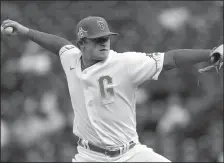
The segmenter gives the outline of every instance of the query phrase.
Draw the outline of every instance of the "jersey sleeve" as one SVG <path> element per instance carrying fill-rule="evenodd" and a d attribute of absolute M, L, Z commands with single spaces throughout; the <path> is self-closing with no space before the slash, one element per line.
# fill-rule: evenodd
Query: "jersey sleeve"
<path fill-rule="evenodd" d="M 80 51 L 76 46 L 72 45 L 67 45 L 63 46 L 59 51 L 59 54 L 62 66 L 66 74 L 67 71 L 69 71 L 71 65 L 74 65 L 75 61 L 74 61 L 76 57 L 77 57 L 80 52 Z"/>
<path fill-rule="evenodd" d="M 131 52 L 127 52 L 127 57 L 124 57 L 128 59 L 126 60 L 128 67 L 128 73 L 130 77 L 132 82 L 136 85 L 140 85 L 142 83 L 147 80 L 158 80 L 158 77 L 161 72 L 163 67 L 164 55 L 166 53 L 162 52 L 149 53 Z"/>

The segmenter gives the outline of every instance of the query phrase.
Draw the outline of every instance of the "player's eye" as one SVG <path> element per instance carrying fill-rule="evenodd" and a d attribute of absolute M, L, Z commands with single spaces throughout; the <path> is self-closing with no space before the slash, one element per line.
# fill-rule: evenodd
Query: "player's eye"
<path fill-rule="evenodd" d="M 101 38 L 97 38 L 93 39 L 94 42 L 98 44 L 101 44 L 107 42 L 109 39 L 109 37 L 99 37 Z"/>

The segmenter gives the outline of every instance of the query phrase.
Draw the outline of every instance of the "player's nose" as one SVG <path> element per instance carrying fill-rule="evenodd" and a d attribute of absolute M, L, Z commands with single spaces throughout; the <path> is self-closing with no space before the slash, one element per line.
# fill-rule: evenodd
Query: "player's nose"
<path fill-rule="evenodd" d="M 105 42 L 106 43 L 101 43 L 101 47 L 104 48 L 106 48 L 107 47 L 107 43 Z"/>

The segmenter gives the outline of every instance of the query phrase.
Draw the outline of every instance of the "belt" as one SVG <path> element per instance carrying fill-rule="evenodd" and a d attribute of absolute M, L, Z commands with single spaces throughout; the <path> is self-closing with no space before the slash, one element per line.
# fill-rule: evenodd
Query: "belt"
<path fill-rule="evenodd" d="M 77 144 L 87 149 L 91 150 L 95 152 L 101 153 L 108 156 L 113 157 L 114 157 L 126 152 L 128 150 L 134 147 L 137 144 L 133 141 L 130 141 L 127 146 L 128 146 L 128 149 L 127 147 L 125 152 L 125 146 L 124 145 L 120 147 L 116 148 L 116 150 L 111 150 L 100 147 L 93 144 L 87 141 L 80 138 L 79 139 Z"/>

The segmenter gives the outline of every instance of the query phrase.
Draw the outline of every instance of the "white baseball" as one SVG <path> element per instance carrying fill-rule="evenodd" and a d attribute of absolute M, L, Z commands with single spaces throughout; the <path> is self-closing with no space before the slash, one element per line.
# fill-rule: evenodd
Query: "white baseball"
<path fill-rule="evenodd" d="M 11 27 L 6 27 L 4 30 L 5 35 L 6 34 L 10 34 L 13 33 L 13 28 Z"/>

